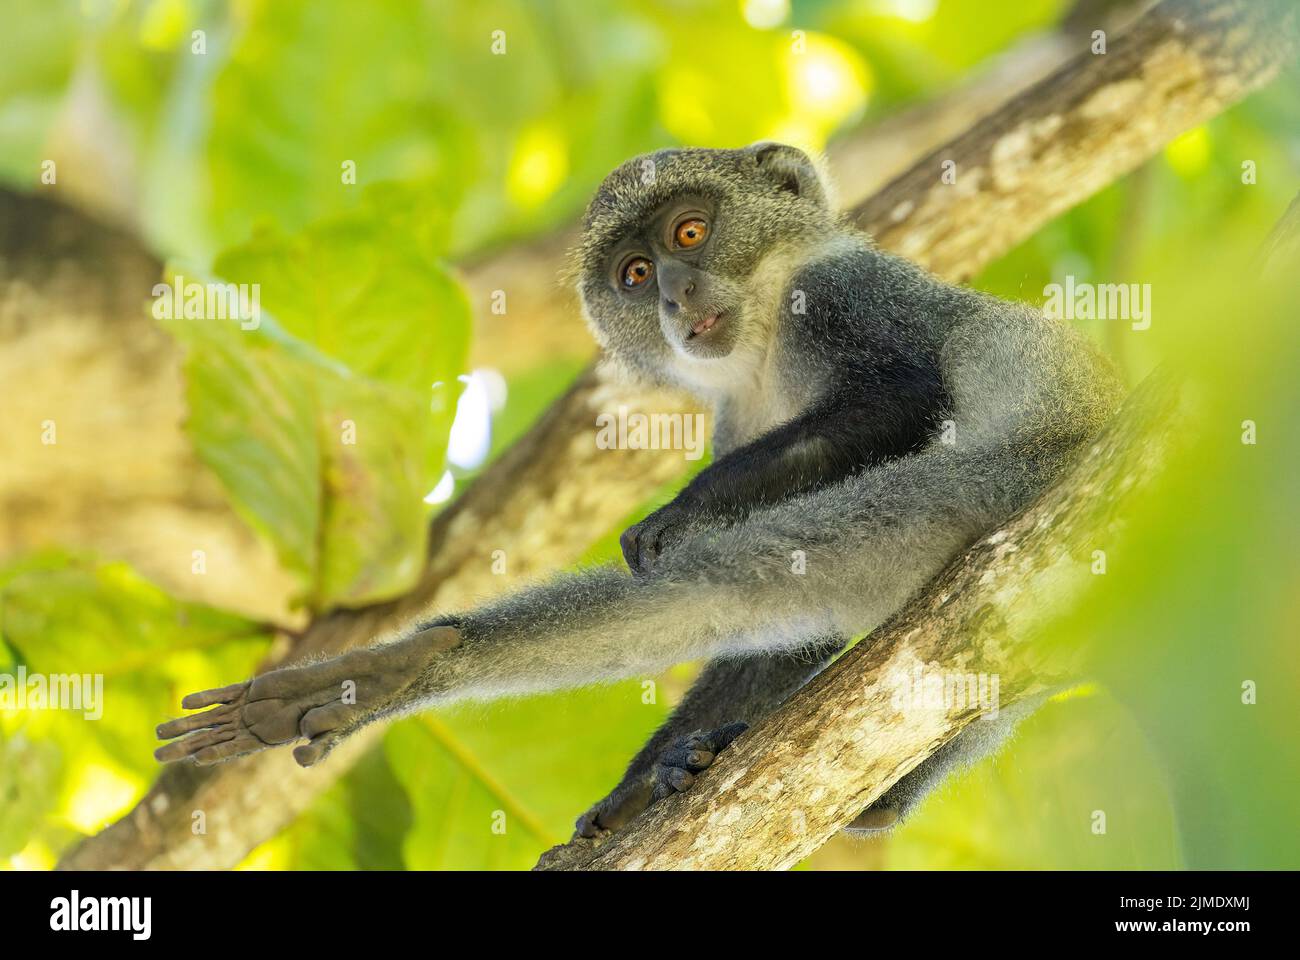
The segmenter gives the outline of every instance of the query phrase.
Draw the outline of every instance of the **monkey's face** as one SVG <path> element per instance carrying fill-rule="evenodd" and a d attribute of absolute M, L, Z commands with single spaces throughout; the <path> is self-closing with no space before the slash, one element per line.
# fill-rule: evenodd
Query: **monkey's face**
<path fill-rule="evenodd" d="M 662 378 L 681 365 L 725 358 L 740 345 L 762 347 L 772 333 L 774 281 L 762 268 L 766 257 L 783 246 L 809 244 L 827 233 L 832 219 L 821 184 L 808 157 L 793 148 L 767 144 L 740 150 L 666 150 L 625 163 L 607 178 L 588 210 L 580 252 L 579 289 L 587 317 L 602 345 L 635 367 Z"/>
<path fill-rule="evenodd" d="M 642 228 L 614 243 L 606 260 L 608 287 L 616 293 L 625 312 L 654 313 L 663 342 L 674 351 L 690 357 L 713 358 L 727 355 L 734 347 L 741 323 L 745 276 L 726 268 L 725 236 L 719 231 L 719 199 L 704 193 L 688 193 L 677 197 L 653 211 Z"/>

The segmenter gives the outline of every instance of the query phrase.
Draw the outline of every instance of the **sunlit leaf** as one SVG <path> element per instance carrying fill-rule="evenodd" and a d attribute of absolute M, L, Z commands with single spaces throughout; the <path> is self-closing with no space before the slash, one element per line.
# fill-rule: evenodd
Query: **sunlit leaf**
<path fill-rule="evenodd" d="M 170 319 L 164 323 L 187 345 L 188 430 L 202 459 L 218 474 L 241 514 L 274 543 L 285 566 L 300 573 L 311 606 L 361 602 L 394 594 L 418 576 L 428 510 L 422 499 L 440 476 L 468 337 L 469 305 L 457 282 L 412 236 L 389 232 L 379 215 L 369 209 L 327 220 L 291 238 L 268 230 L 217 258 L 215 269 L 223 280 L 257 292 L 261 313 L 254 329 L 252 320 Z"/>

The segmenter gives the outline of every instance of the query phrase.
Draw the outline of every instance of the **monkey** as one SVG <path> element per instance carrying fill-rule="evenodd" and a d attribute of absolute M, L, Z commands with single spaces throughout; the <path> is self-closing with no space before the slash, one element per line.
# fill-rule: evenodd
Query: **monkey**
<path fill-rule="evenodd" d="M 467 611 L 423 618 L 395 640 L 185 697 L 183 708 L 204 710 L 160 725 L 158 760 L 214 763 L 295 741 L 294 760 L 310 767 L 357 729 L 377 720 L 452 701 L 528 694 L 647 674 L 687 661 L 706 661 L 694 686 L 630 763 L 621 783 L 577 820 L 577 835 L 603 837 L 663 798 L 690 788 L 723 749 L 807 682 L 856 636 L 867 635 L 965 549 L 1039 497 L 1115 411 L 1123 392 L 1107 360 L 1079 332 L 1029 306 L 942 281 L 907 259 L 883 251 L 835 209 L 830 181 L 806 152 L 766 141 L 740 149 L 671 148 L 632 159 L 609 174 L 587 207 L 571 268 L 582 313 L 608 361 L 635 379 L 688 391 L 713 408 L 713 461 L 664 505 L 622 533 L 625 567 L 605 565 L 563 574 Z M 895 827 L 953 770 L 997 749 L 1033 703 L 981 717 L 888 790 L 849 827 L 868 833 Z M 347 680 L 355 684 L 355 699 L 339 695 Z"/>

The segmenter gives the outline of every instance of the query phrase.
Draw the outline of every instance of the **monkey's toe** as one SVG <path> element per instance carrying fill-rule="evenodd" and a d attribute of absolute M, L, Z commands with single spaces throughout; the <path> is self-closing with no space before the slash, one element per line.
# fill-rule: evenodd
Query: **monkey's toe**
<path fill-rule="evenodd" d="M 707 769 L 712 764 L 719 753 L 749 727 L 746 723 L 737 722 L 709 731 L 697 731 L 674 742 L 659 757 L 654 773 L 654 796 L 656 800 L 690 789 L 696 781 L 696 775 Z"/>
<path fill-rule="evenodd" d="M 596 839 L 606 837 L 611 831 L 600 823 L 598 810 L 593 808 L 579 817 L 575 823 L 575 835 L 590 839 Z"/>

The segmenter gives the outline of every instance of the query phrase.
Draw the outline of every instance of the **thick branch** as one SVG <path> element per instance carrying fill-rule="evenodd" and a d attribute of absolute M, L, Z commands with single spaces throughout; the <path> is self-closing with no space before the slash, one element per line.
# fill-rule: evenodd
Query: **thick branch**
<path fill-rule="evenodd" d="M 1289 49 L 1279 39 L 1279 21 L 1264 25 L 1243 0 L 1165 0 L 1165 29 L 1170 8 L 1198 27 L 1172 37 L 1154 29 L 1148 16 L 1123 50 L 1116 39 L 1108 56 L 1073 65 L 992 114 L 948 147 L 935 152 L 863 205 L 857 219 L 888 248 L 910 253 L 946 277 L 963 278 L 1155 151 L 1180 130 L 1205 119 L 1270 77 Z M 589 369 L 513 451 L 492 467 L 433 527 L 428 565 L 418 587 L 398 600 L 357 611 L 340 611 L 315 623 L 290 652 L 296 657 L 367 643 L 431 605 L 448 607 L 511 587 L 511 581 L 488 573 L 491 550 L 506 549 L 513 575 L 531 575 L 571 561 L 598 529 L 607 529 L 657 487 L 678 475 L 682 465 L 678 458 L 594 449 L 594 414 L 626 402 L 632 408 L 672 410 L 679 400 L 635 393 Z M 357 737 L 320 769 L 300 771 L 284 751 L 270 752 L 220 768 L 171 767 L 130 815 L 68 854 L 63 867 L 228 867 L 279 829 L 347 768 L 350 760 L 379 734 L 371 731 Z M 958 158 L 957 185 L 940 184 L 939 157 Z M 190 810 L 207 812 L 209 835 L 195 838 L 190 830 Z M 1083 175 L 1075 138 L 1083 138 L 1098 173 Z M 1039 203 L 1020 204 L 1009 191 L 1027 190 Z M 1161 71 L 1176 69 L 1181 80 L 1172 89 Z M 1134 95 L 1134 86 L 1150 84 L 1159 96 Z M 1207 22 L 1216 28 L 1208 39 L 1199 31 Z M 1100 109 L 1118 99 L 1123 109 Z M 542 297 L 538 309 L 556 309 Z"/>

